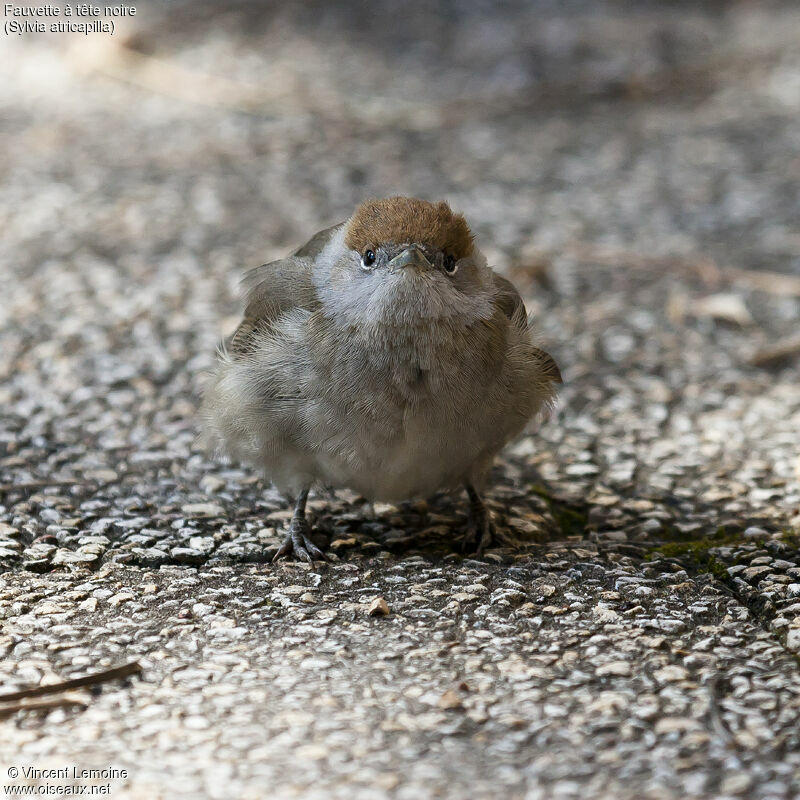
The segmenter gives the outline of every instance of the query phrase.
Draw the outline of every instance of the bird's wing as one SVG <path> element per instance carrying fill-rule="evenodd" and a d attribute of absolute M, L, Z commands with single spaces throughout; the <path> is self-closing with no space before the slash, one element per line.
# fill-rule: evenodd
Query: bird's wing
<path fill-rule="evenodd" d="M 507 318 L 518 328 L 523 331 L 527 331 L 528 325 L 526 310 L 522 299 L 514 285 L 508 280 L 494 272 L 493 276 L 496 293 L 496 302 L 502 310 Z"/>
<path fill-rule="evenodd" d="M 278 317 L 294 308 L 315 309 L 317 302 L 312 280 L 312 272 L 314 260 L 341 225 L 337 225 L 319 232 L 289 257 L 262 265 L 247 272 L 242 282 L 245 292 L 245 309 L 243 318 L 227 345 L 228 352 L 235 356 L 243 356 L 253 352 L 260 334 L 267 330 Z"/>
<path fill-rule="evenodd" d="M 494 272 L 494 283 L 496 291 L 496 302 L 513 325 L 522 331 L 527 332 L 529 327 L 527 315 L 523 300 L 515 287 L 510 281 Z M 560 370 L 555 361 L 550 355 L 540 348 L 534 347 L 534 353 L 539 362 L 542 374 L 550 378 L 553 382 L 562 383 Z"/>
<path fill-rule="evenodd" d="M 332 236 L 342 228 L 345 223 L 343 222 L 322 230 L 317 233 L 305 244 L 296 250 L 293 255 L 299 257 L 305 257 L 313 259 L 321 252 L 330 240 Z"/>

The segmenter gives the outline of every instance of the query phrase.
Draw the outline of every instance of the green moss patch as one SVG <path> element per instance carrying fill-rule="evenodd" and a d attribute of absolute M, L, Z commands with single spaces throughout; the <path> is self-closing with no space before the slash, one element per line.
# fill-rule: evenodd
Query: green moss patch
<path fill-rule="evenodd" d="M 588 514 L 586 509 L 567 504 L 553 497 L 551 493 L 544 487 L 540 485 L 529 485 L 529 491 L 543 499 L 547 504 L 551 514 L 559 530 L 564 537 L 584 536 L 588 522 Z"/>

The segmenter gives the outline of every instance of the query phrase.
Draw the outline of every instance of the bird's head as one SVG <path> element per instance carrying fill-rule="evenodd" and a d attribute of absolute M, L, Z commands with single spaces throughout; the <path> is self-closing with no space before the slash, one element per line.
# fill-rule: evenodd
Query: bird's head
<path fill-rule="evenodd" d="M 417 321 L 459 317 L 469 320 L 491 316 L 491 274 L 482 255 L 476 247 L 469 227 L 462 214 L 454 214 L 446 202 L 435 203 L 400 196 L 364 202 L 320 254 L 315 272 L 317 290 L 325 306 L 339 317 L 359 325 L 370 322 L 403 324 Z"/>

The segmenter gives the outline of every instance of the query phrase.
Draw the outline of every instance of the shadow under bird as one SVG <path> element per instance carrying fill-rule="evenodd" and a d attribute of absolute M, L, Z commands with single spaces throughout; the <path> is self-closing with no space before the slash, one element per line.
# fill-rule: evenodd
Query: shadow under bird
<path fill-rule="evenodd" d="M 203 396 L 204 443 L 218 452 L 259 467 L 280 490 L 297 499 L 291 527 L 275 557 L 326 558 L 312 541 L 304 510 L 310 488 L 315 485 L 350 488 L 370 500 L 398 501 L 464 485 L 469 496 L 469 521 L 463 547 L 481 553 L 497 539 L 493 522 L 480 494 L 495 455 L 542 409 L 552 404 L 560 374 L 554 359 L 533 343 L 524 305 L 514 285 L 488 267 L 464 218 L 446 205 L 401 196 L 363 202 L 348 221 L 319 232 L 290 257 L 258 267 L 245 275 L 246 305 L 243 320 L 220 354 L 219 364 Z"/>

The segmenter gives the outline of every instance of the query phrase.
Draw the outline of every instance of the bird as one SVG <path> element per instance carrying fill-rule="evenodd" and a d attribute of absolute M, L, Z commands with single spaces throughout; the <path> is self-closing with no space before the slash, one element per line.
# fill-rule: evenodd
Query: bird
<path fill-rule="evenodd" d="M 535 343 L 523 300 L 512 283 L 489 267 L 463 214 L 453 212 L 448 202 L 395 196 L 363 201 L 348 220 L 320 231 L 288 257 L 251 269 L 244 277 L 245 308 L 242 321 L 222 347 L 202 400 L 202 444 L 214 453 L 257 467 L 295 505 L 291 522 L 273 560 L 288 556 L 309 562 L 328 558 L 312 540 L 305 505 L 313 487 L 352 489 L 369 501 L 397 502 L 464 487 L 470 504 L 462 550 L 478 554 L 502 540 L 483 498 L 489 470 L 498 452 L 525 428 L 530 420 L 553 405 L 561 375 L 555 360 Z"/>

